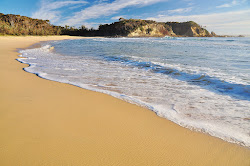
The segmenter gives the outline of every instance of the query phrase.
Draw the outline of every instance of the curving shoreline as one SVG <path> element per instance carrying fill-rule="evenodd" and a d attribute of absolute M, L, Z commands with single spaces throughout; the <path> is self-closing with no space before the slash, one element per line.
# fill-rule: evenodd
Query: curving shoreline
<path fill-rule="evenodd" d="M 49 37 L 0 37 L 0 54 L 1 58 L 0 65 L 0 125 L 1 129 L 0 146 L 0 165 L 71 165 L 187 165 L 250 165 L 250 150 L 246 148 L 200 133 L 191 131 L 181 127 L 165 119 L 158 117 L 151 111 L 125 102 L 110 96 L 103 94 L 86 90 L 70 85 L 42 79 L 32 74 L 25 72 L 21 69 L 28 65 L 15 61 L 18 54 L 15 48 L 25 48 L 40 41 L 70 39 L 74 39 L 79 37 L 61 36 L 53 36 Z"/>

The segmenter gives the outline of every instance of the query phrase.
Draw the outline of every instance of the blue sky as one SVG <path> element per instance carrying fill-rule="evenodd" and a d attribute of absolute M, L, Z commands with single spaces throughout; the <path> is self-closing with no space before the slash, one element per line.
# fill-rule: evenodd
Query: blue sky
<path fill-rule="evenodd" d="M 218 34 L 230 34 L 234 35 L 245 34 L 250 35 L 250 0 L 0 0 L 0 12 L 6 14 L 16 14 L 42 19 L 49 19 L 53 25 L 68 25 L 78 27 L 82 25 L 89 27 L 93 27 L 97 28 L 99 24 L 111 23 L 118 20 L 121 17 L 129 19 L 130 18 L 149 19 L 162 22 L 171 21 L 188 21 L 192 20 L 205 27 L 210 31 L 213 31 Z"/>

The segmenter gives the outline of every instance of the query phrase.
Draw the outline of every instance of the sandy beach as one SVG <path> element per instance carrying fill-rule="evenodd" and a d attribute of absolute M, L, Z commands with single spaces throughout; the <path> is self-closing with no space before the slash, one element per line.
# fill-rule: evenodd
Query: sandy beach
<path fill-rule="evenodd" d="M 177 125 L 165 119 L 159 117 L 153 112 L 144 108 L 128 103 L 105 94 L 94 92 L 70 85 L 47 80 L 38 77 L 34 74 L 28 73 L 22 69 L 28 65 L 20 63 L 16 59 L 19 54 L 16 48 L 25 48 L 41 41 L 71 39 L 76 39 L 80 37 L 60 36 L 38 37 L 31 36 L 29 37 L 18 37 L 2 36 L 0 39 L 0 71 L 0 166 L 70 166 L 97 165 L 114 166 L 119 165 L 130 166 L 134 165 L 151 166 L 157 165 L 186 166 L 250 166 L 250 149 L 234 144 L 219 139 L 199 132 L 195 132 Z"/>

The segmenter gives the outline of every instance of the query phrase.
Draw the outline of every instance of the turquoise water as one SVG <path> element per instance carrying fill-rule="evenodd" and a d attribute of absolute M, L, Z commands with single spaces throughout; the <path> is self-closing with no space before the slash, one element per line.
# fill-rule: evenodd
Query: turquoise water
<path fill-rule="evenodd" d="M 97 38 L 87 39 L 56 41 L 47 43 L 41 48 L 25 50 L 21 51 L 23 57 L 28 57 L 25 59 L 19 59 L 21 62 L 30 64 L 26 71 L 37 74 L 41 77 L 52 80 L 71 84 L 88 89 L 109 94 L 127 101 L 147 107 L 159 115 L 180 125 L 195 130 L 202 131 L 231 142 L 235 142 L 250 147 L 250 38 Z M 53 52 L 49 47 L 54 46 Z"/>

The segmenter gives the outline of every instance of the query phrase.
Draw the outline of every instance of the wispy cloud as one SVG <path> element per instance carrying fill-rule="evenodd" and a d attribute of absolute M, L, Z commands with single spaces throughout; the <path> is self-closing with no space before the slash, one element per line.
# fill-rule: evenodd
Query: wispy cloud
<path fill-rule="evenodd" d="M 187 21 L 194 21 L 204 26 L 206 26 L 207 30 L 214 31 L 219 34 L 225 34 L 226 31 L 229 34 L 250 34 L 250 20 L 249 22 L 250 15 L 250 11 L 248 10 L 239 10 L 241 11 L 237 11 L 218 13 L 207 14 L 195 15 L 187 15 L 189 16 L 181 15 L 170 16 L 168 15 L 159 15 L 156 17 L 151 17 L 146 19 L 148 19 L 162 22 L 171 21 L 180 21 L 178 22 Z"/>
<path fill-rule="evenodd" d="M 103 2 L 84 9 L 79 12 L 76 12 L 73 17 L 65 21 L 64 24 L 71 25 L 79 25 L 85 22 L 86 20 L 90 19 L 94 19 L 99 18 L 103 16 L 108 16 L 112 15 L 125 8 L 130 7 L 140 7 L 147 6 L 152 4 L 157 3 L 161 1 L 168 1 L 166 0 L 116 0 L 111 3 Z"/>
<path fill-rule="evenodd" d="M 195 4 L 193 1 L 194 0 L 182 0 L 185 4 L 186 2 L 188 6 L 191 6 Z"/>
<path fill-rule="evenodd" d="M 236 2 L 238 1 L 234 0 L 230 3 L 226 3 L 215 7 L 218 8 L 226 8 L 234 6 L 238 3 Z"/>
<path fill-rule="evenodd" d="M 217 8 L 229 8 L 237 5 L 242 4 L 246 2 L 246 0 L 233 0 L 229 3 L 227 3 L 217 6 L 215 7 Z"/>
<path fill-rule="evenodd" d="M 180 8 L 172 10 L 168 10 L 168 13 L 171 14 L 177 14 L 175 13 L 180 14 L 190 12 L 192 9 L 192 7 L 187 7 L 189 8 Z"/>
<path fill-rule="evenodd" d="M 76 6 L 74 6 L 72 5 L 76 5 L 78 6 L 77 7 L 81 7 L 79 5 L 83 5 L 89 3 L 85 1 L 68 0 L 70 1 L 57 1 L 45 0 L 41 0 L 40 6 L 39 10 L 33 13 L 31 17 L 41 19 L 47 19 L 51 21 L 52 23 L 56 23 L 61 20 L 62 15 L 61 17 L 62 12 L 61 8 L 66 7 L 70 7 L 68 8 L 74 9 Z"/>

